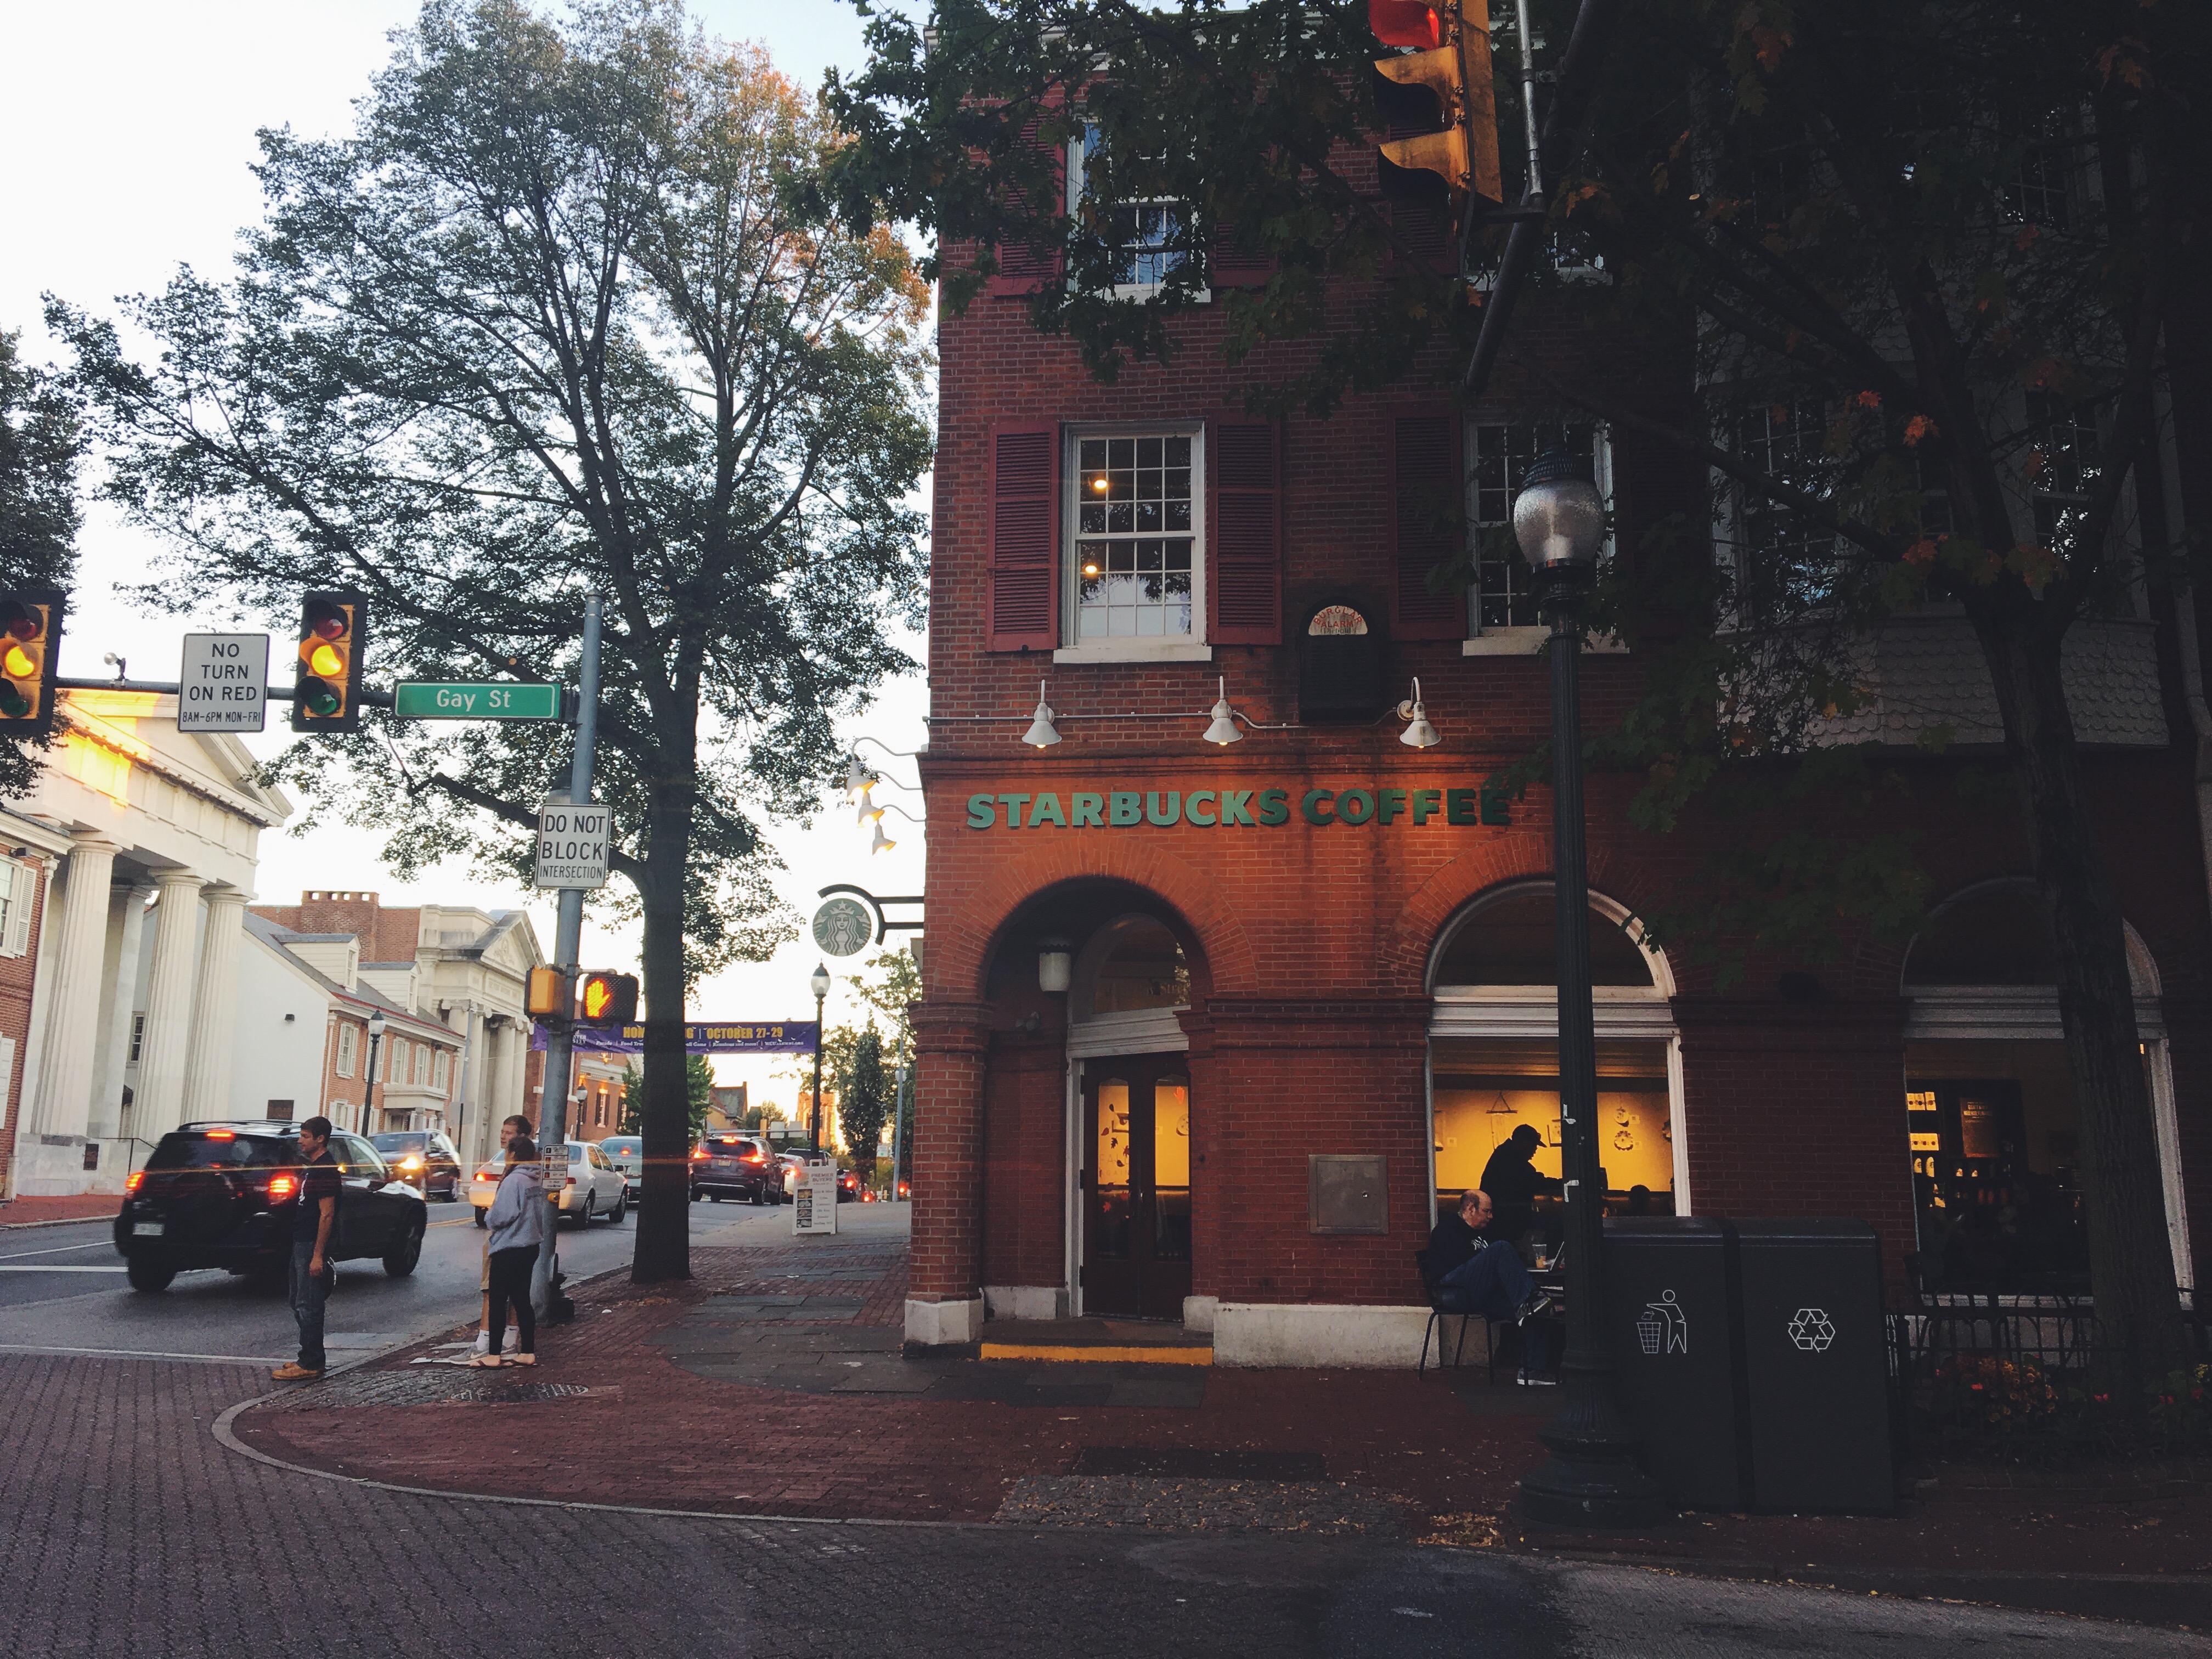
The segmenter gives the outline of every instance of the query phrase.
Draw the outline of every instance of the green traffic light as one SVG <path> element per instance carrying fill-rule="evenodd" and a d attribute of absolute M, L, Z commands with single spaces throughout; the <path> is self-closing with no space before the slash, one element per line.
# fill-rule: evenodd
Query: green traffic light
<path fill-rule="evenodd" d="M 0 715 L 18 719 L 27 717 L 33 712 L 35 703 L 13 682 L 0 681 Z"/>
<path fill-rule="evenodd" d="M 310 679 L 301 684 L 297 694 L 306 712 L 317 716 L 326 717 L 336 715 L 342 708 L 342 698 L 337 690 L 324 681 Z"/>

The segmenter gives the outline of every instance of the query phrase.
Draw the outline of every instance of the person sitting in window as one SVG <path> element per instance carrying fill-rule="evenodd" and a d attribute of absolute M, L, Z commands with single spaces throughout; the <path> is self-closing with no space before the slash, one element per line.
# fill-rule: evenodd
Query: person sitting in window
<path fill-rule="evenodd" d="M 1516 1242 L 1535 1229 L 1536 1220 L 1534 1200 L 1539 1194 L 1559 1194 L 1563 1189 L 1560 1180 L 1535 1171 L 1530 1160 L 1542 1143 L 1542 1133 L 1532 1124 L 1518 1124 L 1507 1139 L 1492 1152 L 1483 1170 L 1479 1188 L 1489 1195 L 1497 1217 L 1492 1236 Z"/>

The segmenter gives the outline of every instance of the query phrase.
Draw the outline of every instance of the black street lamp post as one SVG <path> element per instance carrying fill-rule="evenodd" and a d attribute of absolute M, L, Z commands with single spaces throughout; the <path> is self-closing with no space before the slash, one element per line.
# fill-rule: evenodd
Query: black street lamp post
<path fill-rule="evenodd" d="M 369 1043 L 364 1102 L 362 1116 L 362 1134 L 365 1139 L 373 1135 L 375 1087 L 381 1043 L 386 1029 L 386 1020 L 381 1012 L 372 1013 L 367 1024 Z"/>
<path fill-rule="evenodd" d="M 1540 1434 L 1552 1455 L 1521 1483 L 1522 1510 L 1532 1520 L 1553 1524 L 1621 1527 L 1652 1524 L 1665 1512 L 1660 1491 L 1636 1461 L 1637 1440 L 1614 1399 L 1611 1355 L 1605 1327 L 1601 1188 L 1595 1107 L 1595 1073 L 1578 677 L 1583 605 L 1603 541 L 1605 511 L 1595 485 L 1565 452 L 1553 447 L 1530 465 L 1514 508 L 1515 537 L 1542 586 L 1542 602 L 1550 623 L 1558 991 L 1558 1043 L 1565 1220 L 1566 1349 L 1561 1365 L 1564 1399 L 1559 1412 Z"/>
<path fill-rule="evenodd" d="M 814 1053 L 813 1086 L 810 1127 L 811 1152 L 818 1157 L 822 1150 L 823 1023 L 823 1003 L 833 981 L 823 965 L 818 964 L 809 980 L 817 1000 L 817 1036 Z"/>

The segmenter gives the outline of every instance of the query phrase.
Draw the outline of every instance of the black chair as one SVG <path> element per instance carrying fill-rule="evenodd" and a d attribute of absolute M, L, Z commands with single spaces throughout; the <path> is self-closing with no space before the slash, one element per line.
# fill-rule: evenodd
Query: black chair
<path fill-rule="evenodd" d="M 1451 1362 L 1452 1368 L 1458 1368 L 1469 1320 L 1478 1316 L 1471 1310 L 1445 1308 L 1440 1304 L 1438 1286 L 1432 1283 L 1427 1270 L 1430 1252 L 1425 1249 L 1415 1252 L 1416 1263 L 1430 1310 L 1417 1376 L 1425 1375 L 1426 1357 L 1431 1335 L 1436 1339 L 1440 1370 L 1445 1364 L 1440 1322 L 1446 1317 L 1459 1317 L 1462 1322 Z M 1495 1382 L 1495 1332 L 1492 1335 L 1491 1382 Z M 1486 1329 L 1492 1322 L 1486 1319 Z"/>

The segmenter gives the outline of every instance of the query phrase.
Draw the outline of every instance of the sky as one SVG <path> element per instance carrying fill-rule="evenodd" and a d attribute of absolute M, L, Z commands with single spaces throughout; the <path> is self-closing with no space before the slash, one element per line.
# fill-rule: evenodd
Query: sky
<path fill-rule="evenodd" d="M 235 233 L 258 216 L 255 131 L 288 125 L 304 137 L 340 136 L 350 128 L 353 102 L 389 54 L 388 32 L 411 21 L 416 8 L 401 0 L 88 1 L 11 9 L 0 127 L 0 330 L 20 331 L 27 359 L 51 362 L 54 348 L 40 321 L 42 293 L 111 314 L 115 296 L 158 289 L 180 264 L 213 278 L 228 273 Z M 101 678 L 107 652 L 125 657 L 134 679 L 175 680 L 182 633 L 219 624 L 219 617 L 145 617 L 117 597 L 117 585 L 137 579 L 158 548 L 149 536 L 95 504 L 79 538 L 80 575 L 61 649 L 64 674 Z M 376 890 L 386 904 L 473 903 L 490 910 L 526 907 L 549 955 L 554 941 L 554 905 L 514 888 L 485 884 L 456 865 L 402 884 L 379 862 L 375 835 L 337 826 L 301 838 L 277 831 L 263 836 L 258 896 L 268 903 L 294 902 L 305 887 Z M 772 824 L 770 839 L 787 862 L 776 888 L 794 911 L 811 916 L 823 885 L 852 882 L 882 895 L 922 891 L 921 827 L 890 812 L 884 822 L 898 847 L 876 856 L 842 795 L 829 795 L 812 825 Z M 832 64 L 851 70 L 864 60 L 860 20 L 841 0 L 690 0 L 690 11 L 712 35 L 763 45 L 780 70 L 811 88 Z M 811 1017 L 808 976 L 822 953 L 802 935 L 764 963 L 740 965 L 708 981 L 692 1001 L 693 1018 L 742 1022 Z M 926 692 L 919 674 L 886 685 L 875 708 L 843 729 L 903 752 L 921 747 Z M 790 1062 L 763 1057 L 718 1061 L 720 1081 L 752 1083 L 755 1098 L 794 1105 Z M 586 920 L 583 966 L 618 969 L 635 964 L 635 932 L 612 933 Z M 915 783 L 915 763 L 866 750 L 888 777 Z M 841 981 L 827 1006 L 833 1024 L 859 1006 Z M 246 741 L 265 756 L 291 740 L 288 728 Z M 920 810 L 917 794 L 880 789 L 877 796 Z"/>

